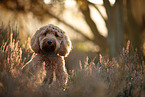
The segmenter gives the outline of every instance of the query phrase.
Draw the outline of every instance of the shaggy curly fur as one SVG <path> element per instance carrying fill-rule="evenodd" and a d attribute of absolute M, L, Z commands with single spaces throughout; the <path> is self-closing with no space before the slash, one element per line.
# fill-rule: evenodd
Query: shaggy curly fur
<path fill-rule="evenodd" d="M 32 38 L 31 41 L 31 46 L 32 50 L 36 53 L 36 56 L 26 64 L 23 68 L 23 70 L 30 74 L 28 75 L 32 75 L 36 78 L 37 76 L 37 78 L 41 76 L 43 79 L 43 82 L 48 84 L 52 83 L 54 75 L 59 82 L 59 83 L 63 85 L 67 83 L 68 75 L 65 66 L 64 56 L 65 58 L 69 53 L 71 49 L 71 42 L 67 36 L 66 36 L 65 32 L 56 26 L 49 24 L 49 25 L 42 27 L 38 30 L 36 32 Z M 43 71 L 43 77 L 41 75 L 43 70 L 45 70 L 45 74 Z"/>

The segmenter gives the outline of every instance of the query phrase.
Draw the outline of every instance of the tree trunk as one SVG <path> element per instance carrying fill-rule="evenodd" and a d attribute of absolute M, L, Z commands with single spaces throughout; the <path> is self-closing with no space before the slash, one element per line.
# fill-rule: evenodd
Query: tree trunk
<path fill-rule="evenodd" d="M 116 0 L 115 6 L 116 12 L 116 28 L 117 26 L 116 30 L 117 29 L 116 33 L 117 31 L 116 40 L 116 51 L 118 55 L 123 47 L 124 39 L 124 9 L 122 8 L 124 8 L 123 4 L 123 0 Z"/>
<path fill-rule="evenodd" d="M 106 24 L 108 31 L 108 37 L 107 37 L 109 48 L 110 56 L 111 58 L 117 56 L 122 48 L 123 47 L 123 43 L 124 39 L 123 40 L 124 34 L 124 21 L 123 6 L 123 0 L 116 0 L 116 4 L 115 2 L 114 6 L 111 6 L 109 1 L 108 0 L 104 0 L 104 7 L 105 7 L 108 18 L 108 19 L 106 23 L 108 24 Z"/>
<path fill-rule="evenodd" d="M 127 24 L 126 22 L 127 26 L 126 24 L 127 29 L 127 33 L 129 37 L 128 37 L 130 41 L 131 39 L 131 42 L 134 48 L 137 48 L 139 55 L 142 56 L 142 50 L 141 46 L 142 44 L 140 36 L 142 34 L 140 33 L 141 31 L 139 24 L 138 25 L 134 17 L 133 16 L 131 8 L 131 0 L 127 0 L 127 14 L 126 12 L 127 16 Z"/>
<path fill-rule="evenodd" d="M 107 40 L 109 47 L 109 53 L 110 57 L 114 57 L 116 54 L 116 44 L 115 41 L 116 43 L 115 37 L 116 39 L 116 32 L 115 34 L 116 30 L 116 26 L 115 22 L 116 24 L 115 19 L 116 21 L 115 11 L 113 7 L 112 8 L 108 0 L 103 0 L 105 9 L 106 9 L 107 16 L 108 18 L 106 24 L 107 22 L 106 27 L 107 25 L 108 35 Z"/>

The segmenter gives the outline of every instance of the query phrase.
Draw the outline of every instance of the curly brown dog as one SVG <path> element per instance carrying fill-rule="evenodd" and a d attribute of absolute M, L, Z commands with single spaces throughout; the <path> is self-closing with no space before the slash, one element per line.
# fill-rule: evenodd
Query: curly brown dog
<path fill-rule="evenodd" d="M 71 42 L 67 36 L 66 36 L 65 32 L 56 26 L 49 24 L 49 25 L 42 27 L 38 30 L 36 32 L 32 38 L 31 41 L 31 46 L 32 50 L 36 53 L 36 56 L 26 64 L 22 69 L 31 75 L 32 75 L 36 77 L 40 77 L 41 75 L 42 70 L 45 70 L 43 81 L 45 83 L 51 84 L 53 80 L 54 75 L 56 79 L 59 83 L 63 85 L 67 83 L 68 75 L 65 66 L 65 62 L 64 57 L 66 57 L 69 53 L 71 49 Z"/>

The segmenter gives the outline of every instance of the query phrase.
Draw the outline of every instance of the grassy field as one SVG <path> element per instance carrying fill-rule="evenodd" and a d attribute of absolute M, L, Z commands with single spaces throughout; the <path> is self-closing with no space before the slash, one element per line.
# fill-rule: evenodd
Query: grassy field
<path fill-rule="evenodd" d="M 76 70 L 73 70 L 69 71 L 69 81 L 67 85 L 67 87 L 63 88 L 57 87 L 54 82 L 53 84 L 49 86 L 48 85 L 44 85 L 33 80 L 28 79 L 26 75 L 21 72 L 21 69 L 30 58 L 32 57 L 33 53 L 30 49 L 29 46 L 29 38 L 26 42 L 21 42 L 19 36 L 17 29 L 13 29 L 9 26 L 10 27 L 5 27 L 2 25 L 0 29 L 0 64 L 0 97 L 145 97 L 145 67 L 144 63 L 143 58 L 140 58 L 136 52 L 136 51 L 131 45 L 130 41 L 129 40 L 126 47 L 122 49 L 122 51 L 118 57 L 113 58 L 110 60 L 106 57 L 101 55 L 91 60 L 87 57 L 85 62 L 80 62 L 80 68 Z M 94 62 L 97 58 L 98 62 Z"/>

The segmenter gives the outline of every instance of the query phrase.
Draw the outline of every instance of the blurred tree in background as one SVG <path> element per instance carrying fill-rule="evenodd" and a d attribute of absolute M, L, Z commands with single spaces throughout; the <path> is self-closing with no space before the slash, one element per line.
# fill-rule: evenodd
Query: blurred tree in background
<path fill-rule="evenodd" d="M 92 0 L 43 0 L 0 0 L 0 8 L 2 11 L 2 8 L 6 9 L 15 13 L 15 18 L 17 18 L 18 14 L 26 14 L 30 12 L 40 21 L 45 21 L 46 17 L 48 19 L 52 19 L 52 18 L 57 20 L 81 35 L 83 38 L 92 42 L 100 47 L 100 51 L 105 54 L 109 54 L 112 57 L 117 56 L 125 44 L 126 44 L 127 40 L 131 40 L 133 47 L 137 48 L 140 53 L 140 55 L 142 55 L 143 49 L 143 44 L 145 44 L 145 10 L 144 12 L 145 5 L 145 1 L 143 0 L 135 0 L 131 2 L 131 0 L 116 0 L 114 4 L 112 4 L 107 0 L 103 0 L 103 4 L 101 5 L 96 4 L 90 1 L 94 1 Z M 77 14 L 81 14 L 86 23 L 90 29 L 93 36 L 93 38 L 91 38 L 82 31 L 79 29 L 75 27 L 70 23 L 65 18 L 63 14 L 67 8 L 66 6 L 65 8 L 65 1 L 69 2 L 74 1 L 76 4 L 77 9 L 79 13 Z M 107 29 L 108 35 L 107 37 L 103 36 L 99 30 L 98 31 L 98 26 L 92 18 L 90 10 L 91 11 L 90 7 L 93 7 L 100 15 L 104 21 Z M 105 9 L 107 16 L 105 17 L 102 13 L 98 6 L 103 6 Z"/>

